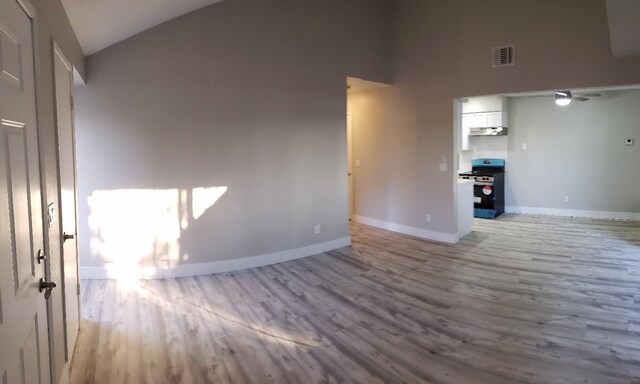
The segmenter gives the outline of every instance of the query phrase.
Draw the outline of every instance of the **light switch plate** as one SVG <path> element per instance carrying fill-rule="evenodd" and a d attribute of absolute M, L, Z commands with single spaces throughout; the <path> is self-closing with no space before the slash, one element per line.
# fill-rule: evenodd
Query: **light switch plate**
<path fill-rule="evenodd" d="M 51 227 L 55 222 L 55 205 L 54 203 L 50 203 L 48 206 L 48 226 Z"/>
<path fill-rule="evenodd" d="M 442 172 L 446 172 L 447 170 L 447 163 L 443 163 L 441 162 L 439 166 L 439 170 Z"/>

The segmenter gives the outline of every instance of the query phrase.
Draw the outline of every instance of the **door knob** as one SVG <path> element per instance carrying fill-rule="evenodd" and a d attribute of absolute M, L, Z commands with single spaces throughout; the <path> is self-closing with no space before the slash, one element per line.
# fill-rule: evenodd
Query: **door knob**
<path fill-rule="evenodd" d="M 40 278 L 39 285 L 39 290 L 41 293 L 45 290 L 45 300 L 46 300 L 50 297 L 51 293 L 51 292 L 56 286 L 57 285 L 53 282 L 47 282 L 42 278 Z"/>
<path fill-rule="evenodd" d="M 63 242 L 67 240 L 74 239 L 75 235 L 73 234 L 67 234 L 65 231 L 63 234 Z"/>
<path fill-rule="evenodd" d="M 46 258 L 47 257 L 42 250 L 43 249 L 39 249 L 37 255 L 37 260 L 38 264 L 41 264 Z"/>

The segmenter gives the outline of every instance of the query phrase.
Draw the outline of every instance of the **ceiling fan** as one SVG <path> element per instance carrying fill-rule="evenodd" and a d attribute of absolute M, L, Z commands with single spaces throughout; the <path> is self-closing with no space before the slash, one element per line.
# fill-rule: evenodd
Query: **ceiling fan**
<path fill-rule="evenodd" d="M 571 103 L 571 101 L 588 101 L 592 97 L 598 97 L 602 95 L 599 93 L 594 93 L 590 92 L 573 94 L 570 90 L 564 90 L 562 91 L 556 91 L 554 95 L 556 104 L 561 106 L 565 106 Z"/>

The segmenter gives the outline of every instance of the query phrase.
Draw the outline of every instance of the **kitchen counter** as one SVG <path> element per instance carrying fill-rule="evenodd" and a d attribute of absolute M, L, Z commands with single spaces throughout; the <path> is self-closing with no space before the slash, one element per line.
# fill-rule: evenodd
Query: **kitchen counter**
<path fill-rule="evenodd" d="M 458 237 L 461 238 L 471 232 L 472 228 L 474 213 L 474 194 L 473 190 L 474 180 L 458 179 L 457 204 Z"/>

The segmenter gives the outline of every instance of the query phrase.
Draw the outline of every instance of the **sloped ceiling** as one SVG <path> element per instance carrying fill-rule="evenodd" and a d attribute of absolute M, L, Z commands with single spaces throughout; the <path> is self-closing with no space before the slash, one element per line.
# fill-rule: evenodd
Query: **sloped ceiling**
<path fill-rule="evenodd" d="M 640 57 L 640 0 L 606 0 L 611 43 L 613 56 L 617 58 L 630 57 Z"/>
<path fill-rule="evenodd" d="M 78 39 L 84 54 L 89 55 L 118 42 L 161 23 L 205 6 L 222 1 L 223 0 L 61 0 Z"/>
<path fill-rule="evenodd" d="M 216 3 L 223 0 L 61 0 L 76 34 L 84 54 L 89 55 L 118 42 L 161 23 L 208 5 Z M 640 57 L 640 0 L 606 0 L 612 51 L 613 57 Z"/>

